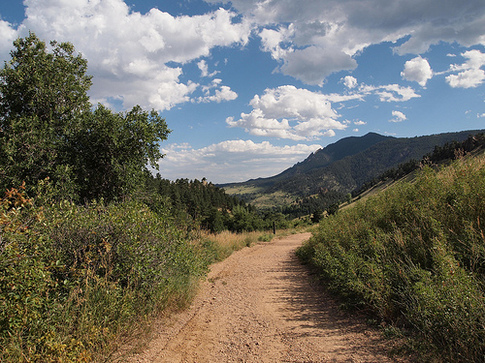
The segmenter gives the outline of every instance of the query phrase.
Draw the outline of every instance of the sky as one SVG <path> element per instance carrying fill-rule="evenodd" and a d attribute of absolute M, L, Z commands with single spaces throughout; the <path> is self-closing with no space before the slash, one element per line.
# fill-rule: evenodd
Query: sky
<path fill-rule="evenodd" d="M 160 146 L 165 156 L 159 163 L 159 173 L 166 179 L 206 179 L 214 183 L 239 182 L 254 178 L 273 176 L 303 160 L 313 152 L 345 137 L 366 135 L 370 131 L 399 138 L 485 128 L 485 2 L 480 0 L 125 0 L 9 0 L 0 2 L 0 62 L 9 61 L 13 41 L 31 31 L 45 41 L 69 41 L 88 61 L 88 73 L 93 76 L 93 85 L 89 93 L 93 106 L 100 102 L 116 111 L 130 110 L 134 105 L 157 110 L 165 119 L 172 132 Z"/>

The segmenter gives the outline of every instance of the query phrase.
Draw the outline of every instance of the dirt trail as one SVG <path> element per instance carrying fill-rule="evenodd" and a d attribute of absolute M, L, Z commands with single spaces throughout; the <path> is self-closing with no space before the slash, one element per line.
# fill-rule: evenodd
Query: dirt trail
<path fill-rule="evenodd" d="M 388 362 L 397 361 L 387 357 L 384 343 L 378 334 L 356 318 L 350 318 L 339 310 L 335 302 L 313 286 L 304 267 L 300 265 L 294 253 L 296 248 L 311 235 L 307 233 L 294 235 L 238 251 L 224 261 L 213 266 L 197 297 L 189 309 L 173 317 L 170 322 L 163 322 L 144 352 L 130 357 L 127 361 L 132 363 L 159 362 L 369 362 Z"/>

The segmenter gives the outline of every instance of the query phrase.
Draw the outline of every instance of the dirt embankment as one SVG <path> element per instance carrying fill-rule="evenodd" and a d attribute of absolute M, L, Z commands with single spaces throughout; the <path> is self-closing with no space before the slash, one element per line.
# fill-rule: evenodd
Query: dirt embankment
<path fill-rule="evenodd" d="M 312 283 L 305 268 L 300 265 L 295 255 L 295 250 L 310 233 L 294 235 L 241 250 L 222 262 L 212 266 L 211 271 L 190 309 L 174 316 L 168 321 L 160 322 L 153 338 L 142 352 L 122 360 L 132 363 L 159 362 L 360 362 L 406 362 L 404 359 L 390 359 L 386 353 L 388 347 L 380 334 L 355 317 L 350 317 L 339 310 L 335 302 Z"/>

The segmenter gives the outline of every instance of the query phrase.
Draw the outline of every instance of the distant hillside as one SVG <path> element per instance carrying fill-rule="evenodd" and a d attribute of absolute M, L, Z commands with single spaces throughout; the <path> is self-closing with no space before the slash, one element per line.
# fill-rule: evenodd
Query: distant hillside
<path fill-rule="evenodd" d="M 273 207 L 292 203 L 297 199 L 321 193 L 331 193 L 336 196 L 349 193 L 388 170 L 412 159 L 420 159 L 426 154 L 431 153 L 436 146 L 441 146 L 452 141 L 464 141 L 470 135 L 484 132 L 484 130 L 472 130 L 453 133 L 447 133 L 409 138 L 398 138 L 369 133 L 361 137 L 350 137 L 342 139 L 312 154 L 303 161 L 275 176 L 267 178 L 252 179 L 242 183 L 235 183 L 222 185 L 228 194 L 236 195 L 253 204 L 260 207 Z"/>
<path fill-rule="evenodd" d="M 384 136 L 374 133 L 369 133 L 361 137 L 350 137 L 342 139 L 337 142 L 315 152 L 311 154 L 303 161 L 298 163 L 275 176 L 264 178 L 253 179 L 240 183 L 232 183 L 220 185 L 225 188 L 229 188 L 243 186 L 259 187 L 270 190 L 276 185 L 305 174 L 310 174 L 315 170 L 320 169 L 346 157 L 363 151 L 376 144 L 385 140 L 394 138 Z"/>

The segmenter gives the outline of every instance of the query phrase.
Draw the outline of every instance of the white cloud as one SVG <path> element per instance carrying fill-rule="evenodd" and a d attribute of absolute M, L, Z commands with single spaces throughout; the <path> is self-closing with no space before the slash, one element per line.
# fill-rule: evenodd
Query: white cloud
<path fill-rule="evenodd" d="M 230 87 L 224 85 L 220 85 L 222 81 L 221 79 L 213 79 L 210 85 L 202 87 L 202 89 L 204 92 L 204 96 L 196 99 L 198 100 L 192 100 L 195 102 L 202 103 L 215 102 L 219 103 L 224 101 L 228 101 L 235 100 L 238 96 L 236 92 L 232 91 Z M 215 90 L 214 94 L 210 94 L 212 89 L 216 89 Z"/>
<path fill-rule="evenodd" d="M 354 122 L 354 124 L 359 126 L 362 125 L 366 125 L 367 123 L 361 120 Z"/>
<path fill-rule="evenodd" d="M 446 77 L 446 80 L 452 88 L 474 88 L 479 86 L 485 82 L 485 71 L 481 68 L 485 66 L 485 53 L 482 53 L 478 50 L 470 50 L 462 53 L 462 56 L 468 60 L 464 63 L 460 65 L 454 64 L 450 66 L 450 72 L 459 72 L 456 74 L 452 74 Z"/>
<path fill-rule="evenodd" d="M 298 140 L 306 140 L 323 136 L 335 136 L 334 129 L 345 129 L 347 126 L 337 120 L 339 116 L 332 108 L 330 103 L 324 95 L 304 89 L 299 89 L 290 85 L 266 90 L 262 96 L 255 95 L 250 104 L 254 109 L 248 114 L 242 113 L 240 119 L 236 121 L 232 118 L 225 120 L 230 127 L 241 127 L 253 135 Z"/>
<path fill-rule="evenodd" d="M 327 49 L 316 46 L 309 46 L 307 48 L 291 52 L 284 57 L 284 64 L 280 67 L 283 74 L 291 76 L 308 84 L 322 86 L 326 77 L 335 72 L 343 70 L 354 70 L 357 66 L 357 62 L 349 55 L 341 51 L 331 49 Z"/>
<path fill-rule="evenodd" d="M 394 50 L 401 55 L 407 53 L 420 54 L 426 52 L 431 45 L 444 41 L 451 43 L 456 42 L 467 47 L 478 44 L 485 45 L 485 8 L 482 0 L 455 1 L 429 0 L 396 0 L 385 2 L 378 0 L 350 0 L 346 1 L 332 0 L 281 1 L 277 0 L 205 0 L 214 3 L 230 3 L 249 19 L 263 28 L 260 32 L 265 51 L 271 52 L 273 57 L 281 62 L 280 71 L 310 84 L 322 84 L 326 76 L 333 72 L 352 69 L 356 67 L 354 56 L 370 45 L 406 39 L 406 41 Z M 274 25 L 289 24 L 276 30 Z M 308 60 L 310 56 L 318 61 L 312 62 Z M 419 82 L 424 82 L 422 77 Z"/>
<path fill-rule="evenodd" d="M 145 14 L 132 11 L 122 0 L 78 0 L 74 1 L 56 0 L 25 0 L 26 18 L 18 32 L 4 22 L 0 22 L 0 31 L 2 35 L 0 42 L 0 56 L 6 57 L 4 43 L 8 42 L 11 49 L 12 38 L 26 35 L 27 28 L 34 31 L 40 38 L 47 40 L 71 41 L 89 62 L 89 73 L 94 76 L 94 83 L 90 93 L 92 100 L 106 102 L 110 98 L 121 100 L 125 109 L 139 103 L 143 108 L 154 108 L 158 110 L 166 110 L 191 99 L 199 84 L 193 81 L 181 81 L 183 65 L 209 55 L 213 47 L 246 44 L 251 30 L 251 25 L 246 21 L 232 21 L 237 14 L 221 8 L 215 12 L 194 16 L 173 16 L 168 13 L 153 9 Z M 234 98 L 227 88 L 222 88 L 212 97 L 214 101 Z M 202 73 L 207 64 L 199 63 Z M 215 75 L 209 73 L 207 68 L 207 76 Z"/>
<path fill-rule="evenodd" d="M 390 120 L 390 122 L 398 123 L 399 122 L 405 121 L 407 118 L 405 114 L 400 111 L 395 111 L 395 109 L 392 113 L 393 119 Z"/>
<path fill-rule="evenodd" d="M 132 11 L 123 0 L 24 0 L 27 18 L 16 31 L 9 23 L 0 21 L 0 57 L 5 60 L 13 39 L 30 29 L 46 40 L 54 39 L 72 41 L 89 61 L 89 72 L 95 76 L 91 95 L 94 100 L 105 100 L 109 97 L 120 99 L 126 108 L 138 103 L 147 108 L 166 109 L 191 99 L 199 86 L 196 81 L 182 81 L 181 66 L 197 60 L 203 77 L 214 76 L 216 71 L 210 73 L 206 62 L 199 59 L 208 56 L 214 47 L 224 47 L 247 43 L 252 30 L 257 27 L 264 51 L 268 52 L 279 62 L 278 71 L 312 85 L 322 85 L 330 73 L 357 68 L 358 53 L 370 45 L 406 39 L 396 50 L 399 54 L 425 52 L 431 45 L 444 41 L 468 46 L 485 43 L 485 8 L 482 0 L 469 0 L 465 2 L 434 0 L 395 0 L 385 3 L 380 0 L 369 0 L 364 3 L 360 0 L 306 0 L 303 5 L 299 1 L 257 0 L 235 0 L 230 3 L 241 12 L 242 17 L 235 19 L 239 14 L 222 8 L 208 14 L 193 16 L 174 16 L 156 9 L 144 14 Z M 447 80 L 452 87 L 475 87 L 483 81 L 484 71 L 475 67 L 448 76 Z M 423 85 L 432 76 L 423 59 L 418 62 L 409 61 L 403 72 L 403 77 Z M 214 3 L 228 3 L 228 0 L 205 0 Z M 169 100 L 161 100 L 168 95 Z"/>
<path fill-rule="evenodd" d="M 404 87 L 397 84 L 389 84 L 391 85 L 377 86 L 372 86 L 364 85 L 360 87 L 359 91 L 363 94 L 367 95 L 374 94 L 378 95 L 381 102 L 405 102 L 410 100 L 413 98 L 418 98 L 421 96 L 415 92 L 411 87 Z"/>
<path fill-rule="evenodd" d="M 337 94 L 325 94 L 297 88 L 291 85 L 281 86 L 274 89 L 266 89 L 262 96 L 255 95 L 249 104 L 253 109 L 249 114 L 241 113 L 240 119 L 236 120 L 232 117 L 226 118 L 226 123 L 231 127 L 238 127 L 243 128 L 249 133 L 256 136 L 272 137 L 295 140 L 306 140 L 329 136 L 335 136 L 335 130 L 341 130 L 348 127 L 349 121 L 339 121 L 340 116 L 332 107 L 331 102 L 342 102 L 354 100 L 364 101 L 366 97 L 374 95 L 378 97 L 381 102 L 405 102 L 420 97 L 411 87 L 404 87 L 394 84 L 379 86 L 371 86 L 363 84 L 351 92 L 343 95 Z M 355 123 L 361 125 L 366 123 Z"/>
<path fill-rule="evenodd" d="M 161 150 L 167 156 L 159 161 L 160 171 L 162 177 L 174 180 L 178 178 L 201 179 L 205 177 L 210 181 L 216 183 L 239 182 L 263 176 L 272 176 L 299 162 L 311 153 L 321 148 L 318 144 L 309 145 L 301 144 L 290 146 L 276 146 L 266 141 L 256 143 L 250 140 L 229 140 L 198 149 L 193 149 L 187 144 L 182 145 L 172 144 L 166 146 Z"/>
<path fill-rule="evenodd" d="M 401 73 L 401 77 L 409 81 L 414 81 L 418 83 L 423 87 L 425 87 L 428 80 L 432 78 L 433 72 L 427 60 L 419 56 L 410 60 L 405 63 L 404 69 Z"/>
<path fill-rule="evenodd" d="M 482 114 L 478 113 L 477 116 L 477 118 L 485 118 L 485 113 L 480 113 Z"/>
<path fill-rule="evenodd" d="M 291 25 L 287 28 L 280 26 L 278 30 L 270 29 L 263 29 L 259 35 L 261 39 L 262 45 L 263 50 L 271 53 L 273 59 L 279 60 L 284 58 L 289 52 L 294 51 L 290 48 L 285 49 L 281 44 L 287 41 L 295 31 Z"/>
<path fill-rule="evenodd" d="M 201 77 L 212 77 L 218 74 L 220 72 L 216 71 L 210 73 L 209 74 L 207 62 L 204 60 L 202 60 L 198 62 L 197 65 L 201 72 Z"/>
<path fill-rule="evenodd" d="M 351 76 L 345 76 L 345 77 L 340 80 L 343 82 L 343 83 L 347 88 L 352 89 L 356 87 L 357 85 L 357 80 L 355 77 Z"/>
<path fill-rule="evenodd" d="M 7 22 L 0 19 L 0 60 L 6 60 L 10 58 L 9 53 L 12 48 L 12 43 L 18 36 L 19 31 L 14 29 L 11 24 Z"/>
<path fill-rule="evenodd" d="M 197 63 L 198 68 L 201 70 L 201 76 L 203 77 L 207 77 L 209 74 L 208 70 L 208 66 L 205 60 L 202 60 Z"/>

